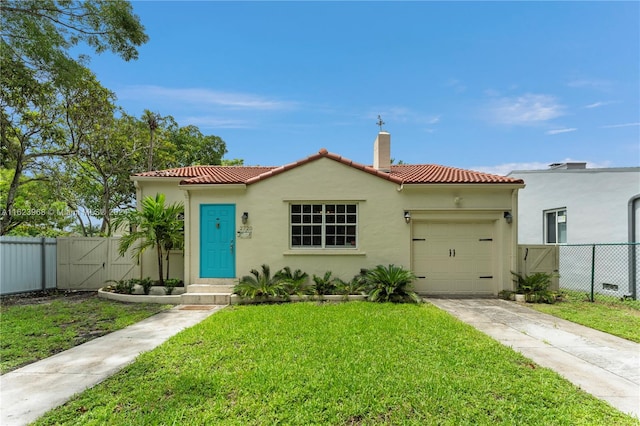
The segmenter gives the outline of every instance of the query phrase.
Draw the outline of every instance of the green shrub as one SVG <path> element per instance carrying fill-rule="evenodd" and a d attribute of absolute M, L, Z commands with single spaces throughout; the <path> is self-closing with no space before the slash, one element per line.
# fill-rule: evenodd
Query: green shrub
<path fill-rule="evenodd" d="M 513 296 L 515 293 L 514 291 L 508 290 L 502 290 L 498 293 L 498 297 L 505 300 L 513 300 Z"/>
<path fill-rule="evenodd" d="M 133 289 L 136 284 L 142 286 L 144 294 L 147 295 L 151 292 L 150 291 L 151 287 L 156 283 L 149 277 L 145 277 L 147 278 L 139 279 L 133 278 L 129 280 Z"/>
<path fill-rule="evenodd" d="M 107 287 L 107 291 L 111 289 L 116 293 L 125 294 L 129 294 L 133 293 L 134 284 L 131 279 L 127 280 L 128 279 L 123 279 L 119 280 L 109 280 L 105 282 L 110 282 L 115 284 Z"/>
<path fill-rule="evenodd" d="M 512 271 L 516 285 L 516 292 L 525 295 L 525 301 L 533 303 L 554 303 L 557 299 L 557 293 L 549 289 L 553 276 L 551 273 L 539 272 L 529 275 L 522 275 Z"/>
<path fill-rule="evenodd" d="M 234 288 L 234 293 L 244 298 L 254 299 L 260 297 L 282 297 L 287 298 L 288 294 L 286 291 L 285 286 L 281 279 L 276 276 L 271 277 L 269 265 L 264 264 L 261 266 L 262 272 L 252 269 L 249 275 L 242 277 L 239 282 Z"/>
<path fill-rule="evenodd" d="M 313 283 L 311 287 L 311 293 L 315 295 L 324 295 L 335 294 L 337 289 L 337 278 L 332 276 L 332 271 L 326 271 L 323 277 L 313 275 Z"/>
<path fill-rule="evenodd" d="M 275 279 L 281 281 L 287 294 L 291 295 L 295 294 L 300 295 L 304 294 L 308 289 L 307 287 L 308 274 L 298 269 L 293 272 L 288 266 L 275 274 Z"/>
<path fill-rule="evenodd" d="M 366 291 L 367 285 L 366 276 L 367 270 L 361 269 L 360 274 L 354 276 L 350 281 L 346 282 L 340 279 L 336 279 L 336 290 L 339 294 L 348 295 L 357 295 L 361 294 Z"/>
<path fill-rule="evenodd" d="M 164 285 L 165 291 L 167 295 L 171 295 L 176 287 L 180 287 L 184 285 L 182 281 L 183 280 L 172 278 L 174 279 L 167 279 L 164 281 Z"/>
<path fill-rule="evenodd" d="M 378 265 L 374 269 L 367 271 L 365 278 L 367 284 L 369 300 L 383 302 L 411 302 L 421 303 L 421 298 L 412 289 L 411 283 L 416 278 L 413 272 L 405 269 L 402 267 L 391 264 L 386 267 L 382 265 Z"/>

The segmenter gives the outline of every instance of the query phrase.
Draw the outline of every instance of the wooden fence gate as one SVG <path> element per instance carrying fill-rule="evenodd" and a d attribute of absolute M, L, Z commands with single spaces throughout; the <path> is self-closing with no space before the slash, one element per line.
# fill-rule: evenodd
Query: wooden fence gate
<path fill-rule="evenodd" d="M 120 256 L 118 250 L 120 238 L 116 237 L 103 238 L 81 237 L 57 238 L 57 285 L 59 289 L 84 290 L 94 290 L 105 286 L 109 280 L 117 280 L 139 277 L 139 265 L 136 259 L 131 257 L 130 253 Z"/>
<path fill-rule="evenodd" d="M 551 290 L 559 290 L 559 277 L 560 253 L 559 246 L 555 245 L 518 245 L 518 272 L 522 275 L 530 275 L 537 272 L 544 272 L 553 274 Z"/>

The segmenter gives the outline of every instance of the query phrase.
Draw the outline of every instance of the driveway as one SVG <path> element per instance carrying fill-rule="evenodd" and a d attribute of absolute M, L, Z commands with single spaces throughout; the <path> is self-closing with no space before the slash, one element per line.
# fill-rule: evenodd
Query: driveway
<path fill-rule="evenodd" d="M 640 344 L 620 338 L 549 315 L 536 311 L 518 303 L 499 299 L 451 299 L 429 298 L 428 302 L 448 312 L 505 345 L 521 353 L 541 366 L 552 369 L 585 391 L 607 402 L 621 411 L 640 418 Z"/>

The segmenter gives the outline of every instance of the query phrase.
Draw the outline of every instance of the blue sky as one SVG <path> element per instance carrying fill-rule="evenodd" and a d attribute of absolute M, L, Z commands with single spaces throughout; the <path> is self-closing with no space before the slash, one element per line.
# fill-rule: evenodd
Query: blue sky
<path fill-rule="evenodd" d="M 116 93 L 119 104 L 129 113 L 140 117 L 144 109 L 175 117 L 180 125 L 195 124 L 206 134 L 216 134 L 226 140 L 229 158 L 243 158 L 246 165 L 281 165 L 303 158 L 324 148 L 360 163 L 371 164 L 378 114 L 385 122 L 384 129 L 391 133 L 392 157 L 407 163 L 439 164 L 505 174 L 514 169 L 545 168 L 550 162 L 587 161 L 593 167 L 640 166 L 640 2 L 470 2 L 179 2 L 137 1 L 132 3 L 150 37 L 138 60 L 127 63 L 110 54 L 94 55 L 90 65 L 102 83 Z"/>

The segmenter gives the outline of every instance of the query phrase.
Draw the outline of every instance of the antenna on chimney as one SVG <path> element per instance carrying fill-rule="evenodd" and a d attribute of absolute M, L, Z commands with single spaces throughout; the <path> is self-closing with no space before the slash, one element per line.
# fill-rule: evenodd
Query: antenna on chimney
<path fill-rule="evenodd" d="M 382 119 L 380 115 L 378 115 L 378 121 L 375 123 L 380 127 L 380 131 L 382 131 L 382 127 L 385 123 Z"/>

